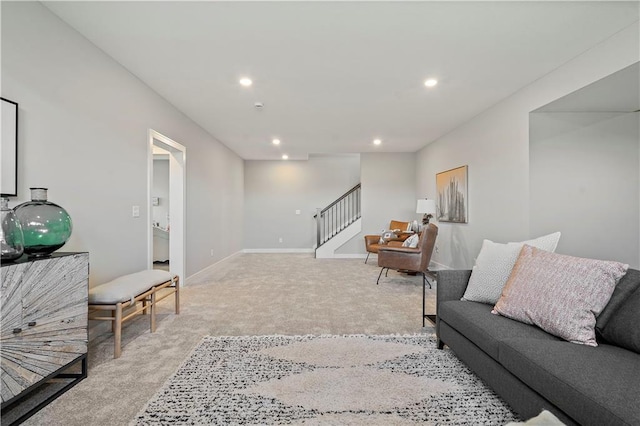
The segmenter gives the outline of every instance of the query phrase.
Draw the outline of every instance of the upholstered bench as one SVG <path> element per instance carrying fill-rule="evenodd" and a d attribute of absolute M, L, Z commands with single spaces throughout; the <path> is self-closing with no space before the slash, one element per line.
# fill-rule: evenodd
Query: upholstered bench
<path fill-rule="evenodd" d="M 140 313 L 150 314 L 150 329 L 153 333 L 156 328 L 156 304 L 161 300 L 173 294 L 175 295 L 175 313 L 179 315 L 179 277 L 166 271 L 158 270 L 147 270 L 119 277 L 109 282 L 94 287 L 89 290 L 89 319 L 112 321 L 112 331 L 114 335 L 114 358 L 118 358 L 121 354 L 121 337 L 122 323 Z M 132 311 L 123 316 L 123 309 L 133 307 Z M 111 316 L 101 316 L 103 311 L 111 311 Z M 157 294 L 163 289 L 167 289 L 161 295 Z M 142 306 L 137 306 L 140 301 Z"/>

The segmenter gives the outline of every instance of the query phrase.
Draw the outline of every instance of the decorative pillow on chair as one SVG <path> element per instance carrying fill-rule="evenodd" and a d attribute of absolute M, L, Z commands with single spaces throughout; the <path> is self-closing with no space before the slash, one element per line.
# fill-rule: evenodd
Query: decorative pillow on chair
<path fill-rule="evenodd" d="M 379 244 L 387 244 L 389 240 L 397 238 L 397 234 L 391 231 L 383 231 L 379 241 Z"/>
<path fill-rule="evenodd" d="M 419 236 L 416 234 L 414 234 L 410 236 L 403 242 L 402 247 L 416 248 L 418 244 L 419 240 Z"/>
<path fill-rule="evenodd" d="M 462 300 L 479 302 L 494 305 L 498 300 L 521 250 L 522 246 L 525 244 L 554 253 L 562 233 L 558 232 L 530 240 L 521 242 L 512 242 L 505 244 L 496 243 L 489 240 L 484 240 L 481 250 L 477 258 L 467 287 Z"/>
<path fill-rule="evenodd" d="M 607 304 L 620 278 L 625 275 L 628 265 L 619 262 L 580 258 L 547 252 L 528 245 L 524 245 L 500 298 L 494 308 L 494 313 L 522 322 L 536 325 L 549 333 L 569 341 L 590 346 L 597 346 L 595 331 L 596 318 Z"/>

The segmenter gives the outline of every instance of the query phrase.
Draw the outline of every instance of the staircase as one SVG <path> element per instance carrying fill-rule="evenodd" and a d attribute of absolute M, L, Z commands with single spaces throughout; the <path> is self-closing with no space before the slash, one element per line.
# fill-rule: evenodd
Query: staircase
<path fill-rule="evenodd" d="M 339 198 L 323 209 L 318 209 L 317 213 L 314 217 L 316 220 L 316 233 L 317 237 L 316 246 L 316 258 L 329 258 L 334 257 L 335 250 L 361 231 L 361 184 L 357 184 Z"/>

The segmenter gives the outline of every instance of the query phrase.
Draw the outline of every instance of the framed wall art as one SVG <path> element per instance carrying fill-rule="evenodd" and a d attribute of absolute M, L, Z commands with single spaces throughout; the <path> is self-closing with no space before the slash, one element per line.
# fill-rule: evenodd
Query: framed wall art
<path fill-rule="evenodd" d="M 436 174 L 436 182 L 438 198 L 437 220 L 441 222 L 468 223 L 468 165 L 459 167 Z"/>
<path fill-rule="evenodd" d="M 0 195 L 4 197 L 13 196 L 17 196 L 17 152 L 18 130 L 18 104 L 5 98 L 1 98 L 1 104 L 0 167 Z"/>

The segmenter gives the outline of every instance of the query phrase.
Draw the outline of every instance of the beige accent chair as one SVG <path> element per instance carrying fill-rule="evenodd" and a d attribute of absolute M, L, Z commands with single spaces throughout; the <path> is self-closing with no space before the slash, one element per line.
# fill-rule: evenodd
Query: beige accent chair
<path fill-rule="evenodd" d="M 381 235 L 364 235 L 365 244 L 365 248 L 367 252 L 367 256 L 364 263 L 367 263 L 370 253 L 378 253 L 381 246 L 401 247 L 403 242 L 411 235 L 411 222 L 404 222 L 392 220 L 387 231 L 396 231 L 398 237 L 387 242 L 387 244 L 379 244 Z"/>

